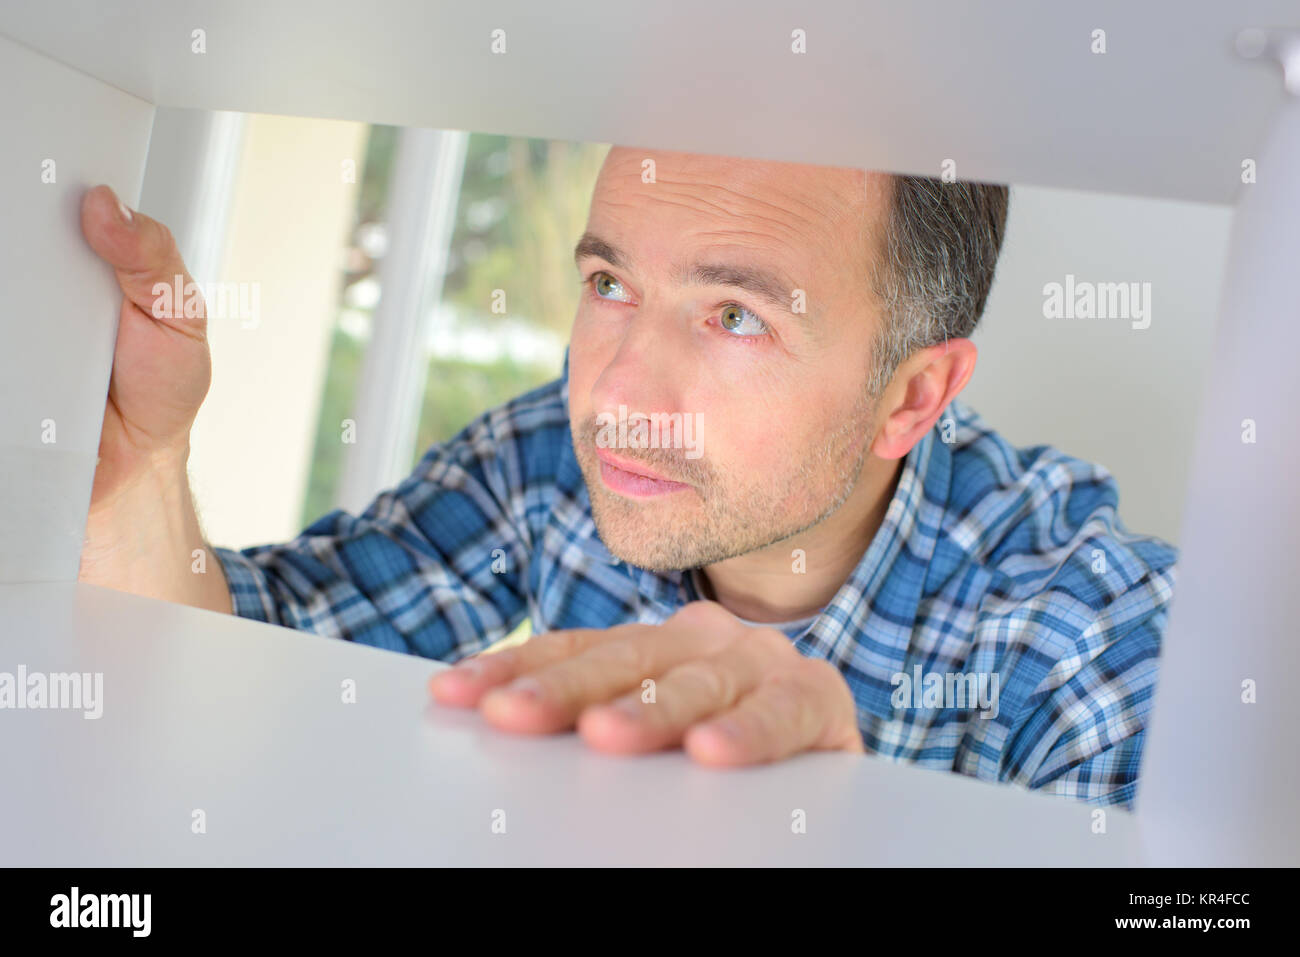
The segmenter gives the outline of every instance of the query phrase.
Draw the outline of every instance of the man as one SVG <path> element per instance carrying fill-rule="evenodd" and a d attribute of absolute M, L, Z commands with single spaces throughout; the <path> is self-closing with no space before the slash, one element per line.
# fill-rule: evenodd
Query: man
<path fill-rule="evenodd" d="M 81 572 L 82 580 L 460 664 L 430 682 L 440 703 L 478 708 L 494 726 L 535 734 L 575 728 L 592 747 L 629 754 L 679 746 L 704 764 L 753 764 L 811 750 L 861 751 L 1104 804 L 1131 806 L 1174 575 L 1175 549 L 1152 538 L 1129 535 L 1116 514 L 1118 492 L 1108 472 L 1047 447 L 1014 449 L 957 399 L 977 361 L 970 339 L 991 284 L 1006 218 L 1007 189 L 803 165 L 612 148 L 599 176 L 575 259 L 583 287 L 562 378 L 483 415 L 450 442 L 431 448 L 410 477 L 357 517 L 335 510 L 290 543 L 216 552 L 218 573 L 193 574 L 193 551 L 205 548 L 185 472 L 189 430 L 211 375 L 202 317 L 153 316 L 153 286 L 185 271 L 163 226 L 121 208 L 105 186 L 87 194 L 82 227 L 94 250 L 114 267 L 125 295 Z M 528 617 L 540 635 L 511 650 L 475 655 Z"/>

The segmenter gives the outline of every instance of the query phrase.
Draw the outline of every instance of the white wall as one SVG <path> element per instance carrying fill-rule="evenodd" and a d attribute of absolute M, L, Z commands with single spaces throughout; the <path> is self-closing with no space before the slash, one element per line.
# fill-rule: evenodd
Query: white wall
<path fill-rule="evenodd" d="M 1017 445 L 1049 444 L 1077 457 L 1102 464 L 1115 475 L 1120 489 L 1120 516 L 1132 532 L 1153 534 L 1178 544 L 1197 411 L 1209 361 L 1231 217 L 1230 207 L 1112 196 L 1063 190 L 1012 186 L 1007 236 L 995 283 L 982 321 L 972 339 L 980 350 L 976 371 L 962 396 L 994 427 Z M 1048 319 L 1043 316 L 1044 284 L 1064 281 L 1068 272 L 1079 280 L 1151 283 L 1151 325 L 1143 330 L 1122 319 Z"/>

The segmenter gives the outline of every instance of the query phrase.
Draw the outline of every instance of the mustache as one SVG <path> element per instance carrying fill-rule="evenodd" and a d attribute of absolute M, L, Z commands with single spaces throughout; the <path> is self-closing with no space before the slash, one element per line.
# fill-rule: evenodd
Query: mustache
<path fill-rule="evenodd" d="M 643 466 L 670 480 L 698 487 L 708 486 L 713 478 L 713 471 L 704 457 L 688 458 L 686 448 L 660 447 L 615 447 L 611 446 L 609 450 L 631 463 Z M 592 449 L 601 448 L 597 441 L 600 430 L 596 415 L 590 415 L 577 428 L 578 437 L 583 445 Z"/>

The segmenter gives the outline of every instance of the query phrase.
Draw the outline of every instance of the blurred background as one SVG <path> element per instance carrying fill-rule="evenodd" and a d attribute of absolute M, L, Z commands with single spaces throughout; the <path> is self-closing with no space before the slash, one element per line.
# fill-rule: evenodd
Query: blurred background
<path fill-rule="evenodd" d="M 203 525 L 212 543 L 235 547 L 288 539 L 334 507 L 361 512 L 374 495 L 404 478 L 431 444 L 451 437 L 477 414 L 558 375 L 580 288 L 571 249 L 584 228 L 592 186 L 608 146 L 287 117 L 159 109 L 140 208 L 171 227 L 196 280 L 258 284 L 258 321 L 212 318 L 213 384 L 192 436 L 191 476 Z M 980 351 L 977 371 L 963 396 L 997 429 L 1018 445 L 1048 444 L 1107 467 L 1120 481 L 1122 518 L 1130 530 L 1178 542 L 1193 427 L 1209 353 L 1231 215 L 1229 207 L 1013 186 L 1007 238 L 995 286 L 975 341 Z M 1043 286 L 1069 275 L 1096 282 L 1150 282 L 1151 327 L 1134 330 L 1126 319 L 1050 320 L 1043 317 Z"/>
<path fill-rule="evenodd" d="M 156 122 L 141 210 L 171 226 L 195 280 L 258 285 L 258 317 L 211 318 L 213 383 L 192 435 L 191 477 L 204 527 L 212 542 L 235 547 L 287 539 L 336 506 L 361 511 L 377 492 L 403 479 L 431 444 L 451 437 L 480 412 L 558 376 L 580 288 L 571 251 L 585 224 L 591 190 L 608 146 L 273 116 L 162 109 Z"/>

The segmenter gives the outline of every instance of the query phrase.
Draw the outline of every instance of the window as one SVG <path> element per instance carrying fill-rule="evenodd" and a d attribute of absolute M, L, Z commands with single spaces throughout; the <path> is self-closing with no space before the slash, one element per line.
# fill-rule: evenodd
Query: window
<path fill-rule="evenodd" d="M 382 308 L 385 281 L 437 287 L 438 295 L 409 294 L 419 305 L 415 319 L 419 389 L 411 422 L 414 434 L 402 467 L 407 473 L 432 444 L 451 438 L 479 413 L 558 376 L 580 290 L 571 263 L 571 248 L 584 227 L 592 188 L 607 147 L 477 134 L 466 136 L 440 277 L 383 273 L 384 258 L 393 254 L 393 210 L 414 206 L 413 198 L 400 193 L 420 181 L 394 175 L 406 131 L 376 125 L 370 128 L 354 223 L 348 246 L 318 417 L 310 477 L 300 517 L 303 526 L 342 503 L 340 498 L 349 447 L 341 424 L 354 419 L 364 385 L 365 353 L 373 342 L 376 321 L 394 321 Z"/>

